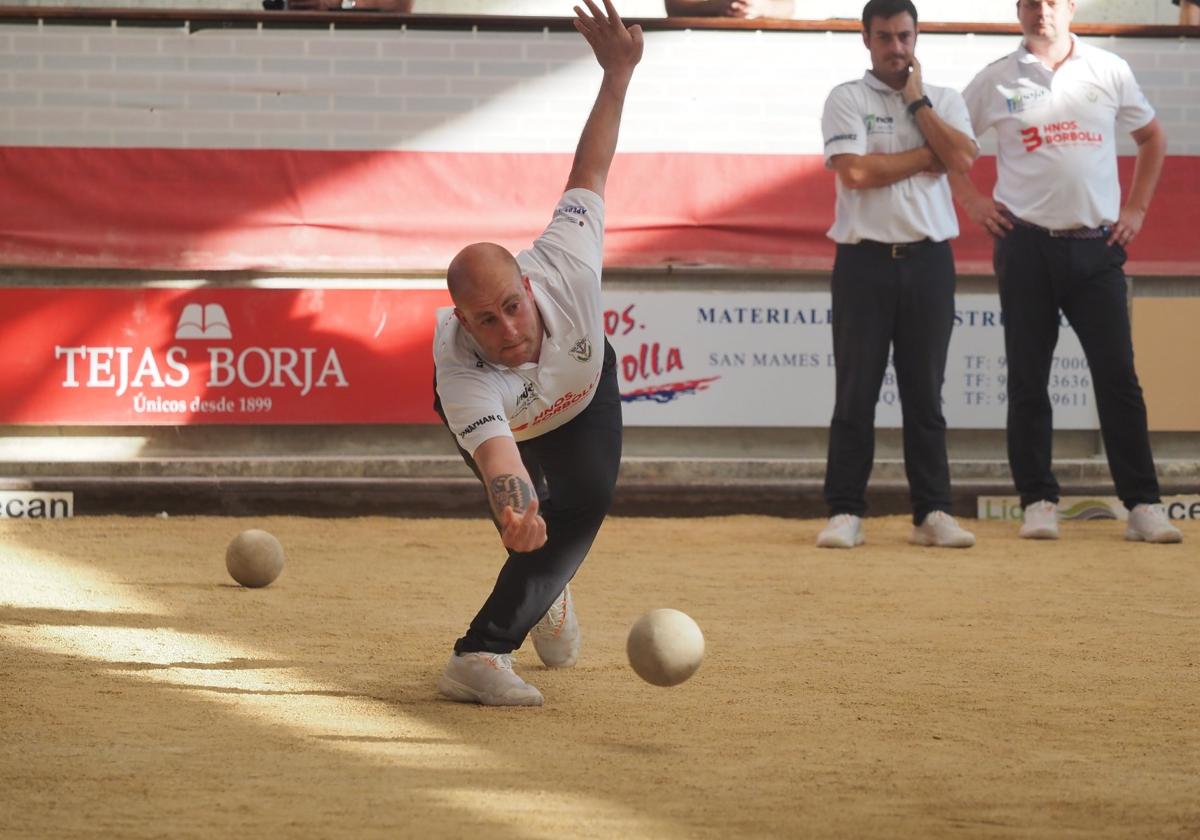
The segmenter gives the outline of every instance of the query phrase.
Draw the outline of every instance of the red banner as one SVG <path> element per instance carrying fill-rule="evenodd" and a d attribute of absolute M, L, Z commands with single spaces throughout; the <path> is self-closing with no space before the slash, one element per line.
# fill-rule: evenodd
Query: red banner
<path fill-rule="evenodd" d="M 486 239 L 519 251 L 541 232 L 564 185 L 572 157 L 566 154 L 191 149 L 0 147 L 0 264 L 48 267 L 225 270 L 401 271 L 443 269 L 462 245 Z M 819 156 L 654 152 L 617 155 L 609 178 L 605 262 L 608 267 L 683 265 L 830 270 L 835 247 L 825 236 L 834 212 L 834 180 Z M 1200 264 L 1200 249 L 1191 229 L 1195 196 L 1200 189 L 1200 156 L 1169 157 L 1144 228 L 1129 250 L 1132 274 L 1195 274 Z M 981 228 L 960 217 L 962 235 L 954 244 L 961 271 L 991 273 L 991 240 Z M 995 158 L 984 158 L 971 174 L 988 191 L 995 178 Z M 1127 191 L 1134 159 L 1120 159 L 1121 177 Z"/>
<path fill-rule="evenodd" d="M 450 304 L 445 290 L 396 289 L 370 290 L 211 288 L 184 289 L 68 288 L 0 288 L 0 351 L 7 373 L 0 382 L 0 423 L 173 425 L 196 424 L 425 423 L 438 420 L 432 410 L 432 342 L 436 308 Z"/>

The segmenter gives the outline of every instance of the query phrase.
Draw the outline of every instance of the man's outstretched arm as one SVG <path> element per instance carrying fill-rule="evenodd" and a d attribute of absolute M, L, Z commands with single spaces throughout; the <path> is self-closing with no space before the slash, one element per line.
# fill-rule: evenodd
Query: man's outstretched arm
<path fill-rule="evenodd" d="M 509 436 L 489 438 L 477 448 L 473 456 L 483 478 L 492 512 L 504 546 L 512 551 L 530 552 L 544 545 L 547 538 L 546 523 L 538 512 L 538 498 L 514 440 Z"/>
<path fill-rule="evenodd" d="M 590 14 L 576 6 L 575 26 L 588 42 L 605 73 L 595 102 L 582 132 L 566 189 L 580 187 L 588 189 L 603 197 L 608 171 L 614 157 L 625 96 L 636 64 L 640 61 L 643 50 L 643 34 L 640 26 L 626 27 L 610 0 L 603 0 L 605 12 L 601 12 L 591 0 L 583 0 Z"/>

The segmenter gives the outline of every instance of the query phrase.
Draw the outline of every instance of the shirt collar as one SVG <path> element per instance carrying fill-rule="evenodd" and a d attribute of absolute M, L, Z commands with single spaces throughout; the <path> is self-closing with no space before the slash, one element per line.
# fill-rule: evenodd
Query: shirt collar
<path fill-rule="evenodd" d="M 1053 72 L 1043 64 L 1039 58 L 1028 50 L 1023 39 L 1017 52 L 1017 59 L 1019 64 L 1037 64 L 1041 65 L 1049 72 Z M 1071 50 L 1064 64 L 1080 58 L 1080 51 L 1082 46 L 1074 33 L 1068 33 L 1072 43 Z"/>
<path fill-rule="evenodd" d="M 547 312 L 551 310 L 556 304 L 541 287 L 539 283 L 531 282 L 531 287 L 533 294 L 535 306 L 537 307 L 543 328 L 542 348 L 549 346 L 556 352 L 559 348 L 547 320 Z"/>
<path fill-rule="evenodd" d="M 900 91 L 892 88 L 873 74 L 871 70 L 865 71 L 863 79 L 867 86 L 882 93 L 887 93 L 899 95 Z"/>

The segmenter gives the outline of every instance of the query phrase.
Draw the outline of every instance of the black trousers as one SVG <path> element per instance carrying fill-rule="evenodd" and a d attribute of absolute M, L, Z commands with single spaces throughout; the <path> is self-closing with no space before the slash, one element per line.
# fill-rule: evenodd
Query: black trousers
<path fill-rule="evenodd" d="M 950 510 L 950 482 L 941 394 L 954 313 L 955 268 L 949 242 L 927 242 L 901 248 L 897 257 L 891 245 L 865 242 L 853 245 L 838 244 L 831 283 L 833 344 L 836 369 L 836 401 L 831 425 L 824 493 L 832 515 L 847 513 L 862 516 L 866 511 L 865 493 L 874 458 L 875 411 L 892 347 L 903 418 L 904 459 L 915 523 L 919 524 L 933 510 Z"/>
<path fill-rule="evenodd" d="M 587 409 L 564 425 L 543 435 L 516 444 L 539 499 L 539 512 L 547 524 L 547 542 L 540 548 L 528 553 L 510 552 L 491 593 L 454 649 L 460 653 L 476 652 L 507 653 L 518 648 L 582 564 L 612 504 L 621 457 L 623 425 L 615 352 L 605 339 L 603 367 L 596 393 Z M 465 462 L 482 481 L 481 473 L 471 456 L 459 447 Z M 436 391 L 434 409 L 446 421 Z"/>
<path fill-rule="evenodd" d="M 1058 336 L 1060 309 L 1077 334 L 1089 365 L 1104 444 L 1116 492 L 1126 507 L 1161 501 L 1149 440 L 1145 402 L 1135 371 L 1124 270 L 1125 250 L 1119 245 L 1109 246 L 1105 239 L 1078 240 L 1052 237 L 1044 231 L 1018 226 L 994 244 L 994 267 L 999 283 L 1008 367 L 1008 405 L 1007 438 L 1009 463 L 1022 506 L 1041 500 L 1058 501 L 1060 489 L 1051 468 L 1052 444 L 1052 406 L 1048 391 L 1053 355 Z"/>

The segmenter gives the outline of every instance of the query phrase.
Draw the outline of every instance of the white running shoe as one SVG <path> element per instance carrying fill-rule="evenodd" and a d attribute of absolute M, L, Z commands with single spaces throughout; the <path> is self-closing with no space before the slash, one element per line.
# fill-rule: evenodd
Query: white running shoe
<path fill-rule="evenodd" d="M 457 702 L 472 702 L 492 706 L 542 706 L 543 697 L 539 690 L 519 677 L 512 669 L 512 654 L 497 654 L 481 652 L 452 655 L 438 683 L 438 690 L 444 696 Z"/>
<path fill-rule="evenodd" d="M 1171 523 L 1162 504 L 1138 504 L 1129 512 L 1125 539 L 1132 541 L 1143 541 L 1151 543 L 1180 543 L 1183 539 L 1182 532 Z"/>
<path fill-rule="evenodd" d="M 866 542 L 861 517 L 850 514 L 838 514 L 830 518 L 826 526 L 817 537 L 816 546 L 824 548 L 850 548 L 860 545 Z"/>
<path fill-rule="evenodd" d="M 1023 513 L 1023 523 L 1019 531 L 1019 538 L 1046 540 L 1058 539 L 1059 535 L 1058 515 L 1056 502 L 1041 500 L 1025 507 Z"/>
<path fill-rule="evenodd" d="M 581 644 L 581 634 L 568 584 L 556 599 L 547 612 L 530 633 L 536 652 L 547 667 L 554 668 L 565 668 L 574 666 L 578 660 Z"/>
<path fill-rule="evenodd" d="M 968 548 L 975 544 L 975 535 L 961 527 L 953 517 L 944 511 L 934 510 L 925 517 L 921 524 L 913 527 L 909 542 L 916 545 L 955 548 Z"/>

